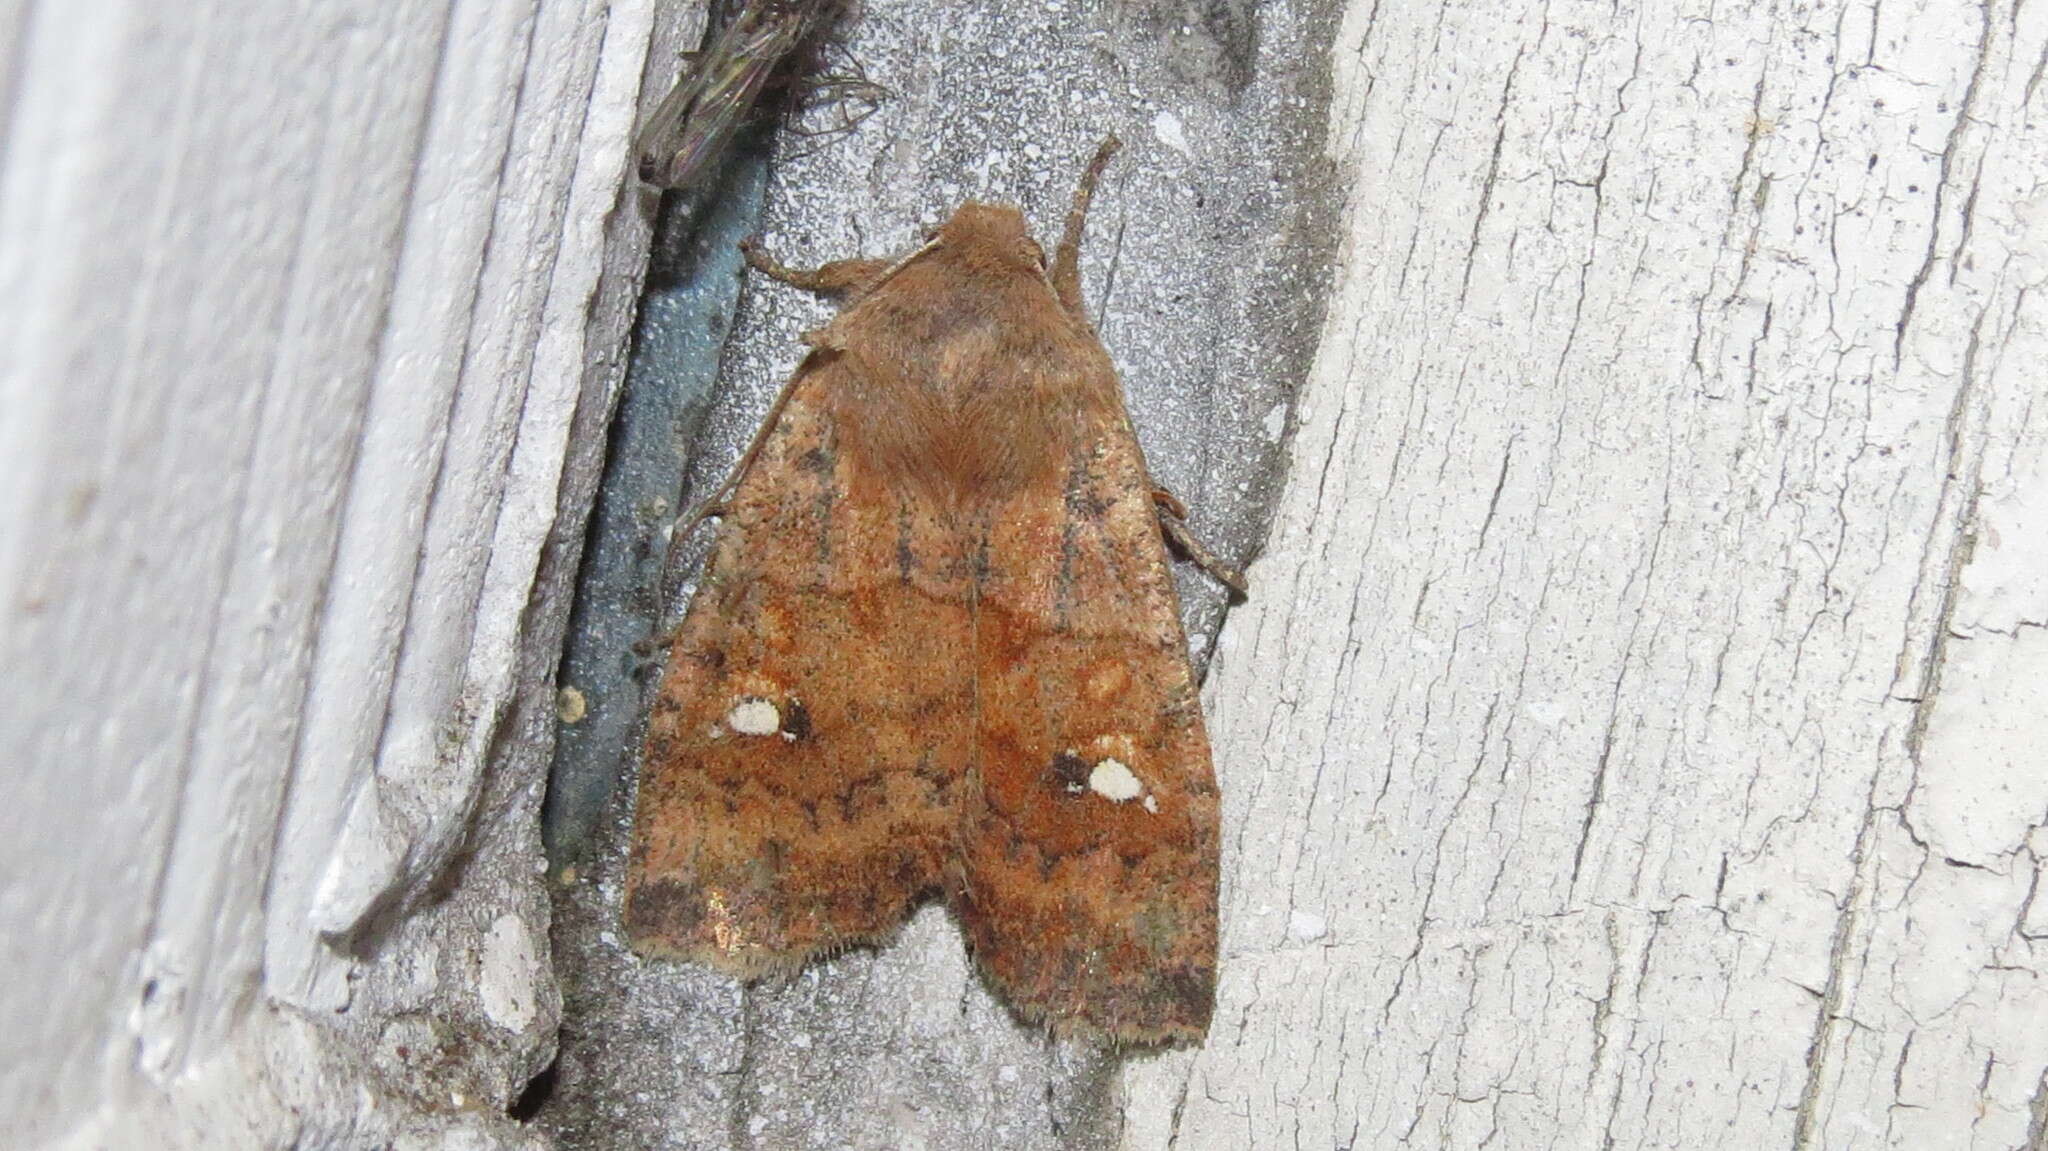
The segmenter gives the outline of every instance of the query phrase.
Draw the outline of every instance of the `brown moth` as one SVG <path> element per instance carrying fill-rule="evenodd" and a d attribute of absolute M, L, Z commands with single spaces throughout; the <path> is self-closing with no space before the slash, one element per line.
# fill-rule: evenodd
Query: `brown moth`
<path fill-rule="evenodd" d="M 1077 260 L 1088 203 L 1117 141 L 1106 141 L 1085 174 L 1050 265 L 1017 208 L 968 202 L 908 257 L 844 260 L 798 273 L 750 249 L 753 266 L 788 284 L 848 297 L 837 319 L 807 338 L 811 349 L 721 496 L 722 530 L 706 574 L 677 634 L 649 726 L 624 916 L 638 951 L 694 959 L 744 978 L 790 973 L 810 959 L 889 935 L 925 897 L 944 894 L 989 982 L 1020 1016 L 1063 1034 L 1102 1034 L 1124 1042 L 1199 1041 L 1212 1015 L 1217 941 L 1218 795 L 1162 534 L 1162 513 L 1109 358 L 1083 311 Z"/>

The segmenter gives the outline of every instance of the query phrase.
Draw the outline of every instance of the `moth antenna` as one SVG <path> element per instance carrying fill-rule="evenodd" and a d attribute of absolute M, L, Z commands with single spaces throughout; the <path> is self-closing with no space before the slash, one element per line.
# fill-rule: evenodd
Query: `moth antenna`
<path fill-rule="evenodd" d="M 674 571 L 678 561 L 681 545 L 707 518 L 725 515 L 728 502 L 759 454 L 787 404 L 798 379 L 793 376 L 782 388 L 751 440 L 748 447 L 727 477 L 713 493 L 680 519 L 672 530 L 663 572 Z"/>
<path fill-rule="evenodd" d="M 871 287 L 887 281 L 909 264 L 935 250 L 940 246 L 940 241 L 933 239 L 926 242 L 910 253 L 891 263 L 887 264 L 879 274 L 874 277 L 873 283 L 867 286 Z"/>
<path fill-rule="evenodd" d="M 1084 315 L 1079 274 L 1079 251 L 1089 208 L 1104 169 L 1121 146 L 1120 140 L 1112 133 L 1101 142 L 1076 188 L 1050 274 L 1050 280 L 1060 301 L 1069 313 L 1077 317 Z"/>
<path fill-rule="evenodd" d="M 1188 518 L 1189 512 L 1186 503 L 1170 490 L 1155 481 L 1151 496 L 1155 504 L 1171 513 L 1173 517 L 1183 521 Z"/>

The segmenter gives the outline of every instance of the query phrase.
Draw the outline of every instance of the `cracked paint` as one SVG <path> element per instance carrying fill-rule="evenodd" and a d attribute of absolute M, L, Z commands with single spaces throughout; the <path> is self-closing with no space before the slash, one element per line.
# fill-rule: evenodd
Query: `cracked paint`
<path fill-rule="evenodd" d="M 2048 124 L 2028 102 L 2048 53 L 2048 15 L 2008 3 L 1953 9 L 1725 10 L 1684 19 L 1657 9 L 1419 9 L 1357 3 L 1339 39 L 1333 144 L 1354 176 L 1349 265 L 1294 432 L 1294 471 L 1253 599 L 1233 611 L 1208 688 L 1228 825 L 1220 1030 L 1178 1075 L 1174 1146 L 1698 1146 L 1897 1147 L 2019 1147 L 2048 1125 L 2042 942 L 2048 775 L 2037 770 L 2048 679 L 2048 415 L 2032 365 L 2048 361 L 2037 189 L 2048 185 Z"/>

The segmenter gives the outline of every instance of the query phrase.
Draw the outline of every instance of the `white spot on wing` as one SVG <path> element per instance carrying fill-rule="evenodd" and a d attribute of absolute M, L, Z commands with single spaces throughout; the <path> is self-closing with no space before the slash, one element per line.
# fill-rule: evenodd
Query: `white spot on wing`
<path fill-rule="evenodd" d="M 738 734 L 761 736 L 776 734 L 781 728 L 781 714 L 772 702 L 756 697 L 747 697 L 735 704 L 726 716 L 726 725 Z"/>
<path fill-rule="evenodd" d="M 1126 765 L 1113 758 L 1105 758 L 1096 764 L 1090 773 L 1088 781 L 1090 789 L 1113 802 L 1122 803 L 1139 797 L 1144 792 L 1141 783 Z"/>

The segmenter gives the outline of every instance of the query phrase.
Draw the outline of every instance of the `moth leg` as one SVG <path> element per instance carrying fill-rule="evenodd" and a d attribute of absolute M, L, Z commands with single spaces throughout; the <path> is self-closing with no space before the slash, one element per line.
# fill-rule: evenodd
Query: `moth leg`
<path fill-rule="evenodd" d="M 1185 502 L 1169 489 L 1154 481 L 1150 495 L 1155 505 L 1167 512 L 1175 519 L 1184 521 L 1188 518 L 1189 512 Z"/>
<path fill-rule="evenodd" d="M 809 270 L 790 268 L 763 251 L 757 241 L 750 239 L 741 242 L 741 250 L 748 264 L 764 275 L 791 286 L 825 295 L 837 295 L 849 292 L 874 280 L 891 267 L 892 261 L 880 259 L 858 258 L 833 261 Z"/>
<path fill-rule="evenodd" d="M 1122 143 L 1116 136 L 1110 135 L 1102 141 L 1077 185 L 1063 232 L 1049 275 L 1050 281 L 1060 302 L 1072 316 L 1084 315 L 1079 272 L 1079 251 L 1089 207 L 1103 171 Z"/>
<path fill-rule="evenodd" d="M 1151 494 L 1162 533 L 1175 550 L 1195 564 L 1210 576 L 1232 590 L 1240 599 L 1248 594 L 1248 585 L 1243 574 L 1223 560 L 1197 537 L 1186 524 L 1187 510 L 1185 504 L 1169 490 L 1155 485 Z"/>
<path fill-rule="evenodd" d="M 745 451 L 721 485 L 680 519 L 672 530 L 668 555 L 664 570 L 673 570 L 681 543 L 708 518 L 725 515 L 730 499 L 758 456 L 789 401 L 798 377 L 793 375 L 783 386 L 765 417 L 757 428 Z"/>
<path fill-rule="evenodd" d="M 892 267 L 891 261 L 872 259 L 851 259 L 834 261 L 808 271 L 788 268 L 760 249 L 754 239 L 742 240 L 740 248 L 748 264 L 778 281 L 823 294 L 841 294 L 871 282 Z M 797 377 L 793 377 L 783 387 L 736 466 L 721 485 L 678 523 L 671 539 L 669 564 L 672 568 L 677 546 L 707 518 L 724 514 L 728 501 L 760 452 L 788 402 Z"/>

